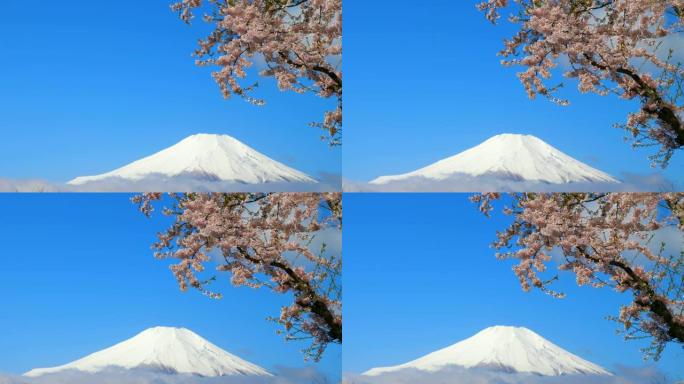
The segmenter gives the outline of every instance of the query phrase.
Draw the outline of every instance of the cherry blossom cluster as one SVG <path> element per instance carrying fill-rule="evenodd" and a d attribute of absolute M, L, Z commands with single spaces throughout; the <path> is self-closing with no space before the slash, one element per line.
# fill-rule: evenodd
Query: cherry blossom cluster
<path fill-rule="evenodd" d="M 201 40 L 195 53 L 198 65 L 219 67 L 213 74 L 225 98 L 236 95 L 258 105 L 263 105 L 265 101 L 250 96 L 257 83 L 243 84 L 244 79 L 248 77 L 247 71 L 258 58 L 265 66 L 260 75 L 276 78 L 279 89 L 299 93 L 313 93 L 323 98 L 333 98 L 337 100 L 336 108 L 325 113 L 323 120 L 313 125 L 324 129 L 332 145 L 340 144 L 342 121 L 342 74 L 341 67 L 342 45 L 342 0 L 183 0 L 173 4 L 172 9 L 179 12 L 181 18 L 189 24 L 196 10 L 206 10 L 204 20 L 213 25 L 214 29 L 205 39 Z"/>
<path fill-rule="evenodd" d="M 563 76 L 577 79 L 580 93 L 592 92 L 600 95 L 615 94 L 624 99 L 638 101 L 640 109 L 628 116 L 626 123 L 618 125 L 628 130 L 636 146 L 656 145 L 660 150 L 652 157 L 653 163 L 666 166 L 674 151 L 684 147 L 684 105 L 681 100 L 684 71 L 675 59 L 684 47 L 676 46 L 677 39 L 682 37 L 684 9 L 684 2 L 680 0 L 486 0 L 478 6 L 494 24 L 504 9 L 518 10 L 508 20 L 520 26 L 519 32 L 506 41 L 500 55 L 504 57 L 503 64 L 509 66 L 521 66 L 526 69 L 518 75 L 530 98 L 540 95 L 562 104 L 569 102 L 554 96 L 562 84 L 548 84 L 555 69 L 561 65 L 566 68 Z"/>
<path fill-rule="evenodd" d="M 631 293 L 632 303 L 621 308 L 619 315 L 613 319 L 623 324 L 626 338 L 650 337 L 653 341 L 651 347 L 645 350 L 645 356 L 657 359 L 668 342 L 684 343 L 684 252 L 680 249 L 674 252 L 665 252 L 668 244 L 655 244 L 652 240 L 656 232 L 667 227 L 675 228 L 684 237 L 684 193 L 611 193 L 607 194 L 585 193 L 562 194 L 558 193 L 524 193 L 511 195 L 511 205 L 504 208 L 504 214 L 512 216 L 513 222 L 504 231 L 498 232 L 493 247 L 500 251 L 498 258 L 518 260 L 513 269 L 524 291 L 536 288 L 559 298 L 564 297 L 563 293 L 554 291 L 550 287 L 561 275 L 549 270 L 555 265 L 559 271 L 573 272 L 578 286 L 609 287 L 620 293 Z M 471 198 L 487 216 L 492 211 L 493 201 L 500 198 L 500 194 L 482 194 Z"/>
<path fill-rule="evenodd" d="M 148 217 L 153 211 L 155 201 L 161 200 L 164 207 L 164 214 L 175 218 L 175 222 L 164 232 L 158 234 L 158 240 L 153 246 L 157 258 L 178 260 L 170 267 L 182 290 L 192 287 L 213 298 L 221 298 L 220 293 L 213 292 L 207 286 L 218 277 L 204 275 L 206 266 L 213 265 L 217 272 L 228 272 L 232 285 L 269 289 L 277 293 L 293 295 L 293 304 L 282 308 L 280 316 L 272 319 L 283 326 L 286 339 L 312 339 L 312 345 L 305 350 L 307 358 L 320 359 L 328 343 L 342 343 L 341 286 L 341 255 L 331 254 L 324 245 L 317 249 L 312 247 L 313 239 L 325 229 L 341 230 L 342 220 L 341 193 L 278 193 L 194 194 L 170 194 L 167 204 L 162 194 L 147 194 L 136 196 L 133 200 Z"/>

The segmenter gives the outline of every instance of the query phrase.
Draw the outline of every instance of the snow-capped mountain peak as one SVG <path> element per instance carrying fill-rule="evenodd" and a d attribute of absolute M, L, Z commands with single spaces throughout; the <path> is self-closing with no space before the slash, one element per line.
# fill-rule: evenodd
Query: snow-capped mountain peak
<path fill-rule="evenodd" d="M 483 330 L 471 337 L 462 341 L 404 364 L 391 367 L 372 368 L 363 375 L 374 376 L 409 368 L 433 372 L 450 367 L 473 368 L 481 368 L 507 372 L 528 373 L 549 376 L 586 374 L 595 375 L 612 375 L 607 370 L 595 364 L 585 360 L 563 349 L 530 330 L 522 327 L 494 326 Z"/>
<path fill-rule="evenodd" d="M 79 185 L 109 179 L 120 179 L 134 181 L 139 181 L 151 177 L 187 177 L 205 180 L 255 184 L 259 183 L 280 182 L 312 183 L 316 182 L 313 178 L 272 159 L 262 154 L 231 136 L 211 134 L 195 134 L 184 139 L 174 145 L 149 156 L 112 171 L 100 175 L 77 177 L 67 183 L 71 185 Z"/>
<path fill-rule="evenodd" d="M 272 376 L 266 370 L 227 352 L 185 328 L 155 327 L 146 330 L 131 338 L 104 350 L 92 354 L 68 364 L 51 368 L 39 368 L 26 372 L 24 376 L 33 377 L 70 370 L 94 373 L 113 368 L 122 369 L 148 369 L 172 373 L 198 375 L 207 377 L 237 375 Z"/>
<path fill-rule="evenodd" d="M 577 160 L 569 156 L 538 138 L 531 135 L 513 134 L 500 134 L 490 138 L 478 145 L 460 153 L 437 162 L 415 171 L 404 174 L 378 177 L 369 183 L 378 185 L 407 180 L 413 178 L 424 178 L 430 180 L 443 181 L 458 176 L 476 177 L 483 176 L 493 176 L 518 181 L 526 181 L 556 184 L 579 182 L 595 182 L 618 183 L 619 181 L 607 174 Z"/>

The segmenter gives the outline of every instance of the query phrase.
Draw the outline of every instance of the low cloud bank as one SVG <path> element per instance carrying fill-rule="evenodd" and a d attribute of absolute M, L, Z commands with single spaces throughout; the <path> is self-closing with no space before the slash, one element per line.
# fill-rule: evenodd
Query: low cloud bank
<path fill-rule="evenodd" d="M 474 369 L 452 368 L 445 369 L 438 372 L 429 372 L 412 369 L 406 369 L 396 372 L 388 373 L 377 376 L 367 376 L 352 374 L 344 374 L 342 384 L 413 384 L 417 383 L 424 384 L 670 384 L 674 382 L 652 367 L 640 368 L 618 367 L 618 372 L 613 376 L 581 375 L 553 376 L 542 376 L 530 374 L 510 373 Z"/>
<path fill-rule="evenodd" d="M 139 181 L 132 181 L 120 178 L 109 178 L 104 180 L 90 182 L 80 185 L 75 185 L 52 183 L 41 180 L 24 180 L 0 179 L 0 192 L 326 192 L 339 191 L 341 187 L 341 180 L 339 176 L 331 175 L 327 175 L 318 183 L 283 182 L 261 183 L 256 184 L 238 183 L 210 180 L 203 180 L 181 177 L 175 178 L 161 177 L 149 177 Z"/>
<path fill-rule="evenodd" d="M 343 180 L 343 191 L 348 192 L 475 192 L 488 191 L 511 192 L 577 192 L 581 191 L 606 192 L 656 192 L 675 191 L 677 186 L 661 174 L 642 175 L 632 174 L 623 174 L 621 183 L 595 182 L 554 184 L 505 178 L 495 175 L 474 176 L 465 174 L 457 174 L 445 180 L 435 180 L 418 176 L 390 182 L 383 184 L 374 184 Z"/>
<path fill-rule="evenodd" d="M 20 180 L 4 179 L 0 179 L 0 192 L 59 192 L 59 188 L 55 185 L 45 181 L 41 180 Z"/>
<path fill-rule="evenodd" d="M 274 377 L 260 377 L 252 376 L 248 377 L 230 376 L 207 378 L 189 375 L 171 374 L 140 370 L 110 370 L 97 373 L 87 373 L 76 371 L 69 371 L 32 378 L 20 376 L 0 375 L 0 384 L 333 384 L 325 376 L 313 368 L 293 368 L 279 367 Z"/>

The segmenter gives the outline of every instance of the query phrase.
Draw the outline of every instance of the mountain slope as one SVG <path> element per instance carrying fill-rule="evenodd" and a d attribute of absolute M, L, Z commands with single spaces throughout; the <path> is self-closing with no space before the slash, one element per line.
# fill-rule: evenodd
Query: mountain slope
<path fill-rule="evenodd" d="M 538 138 L 530 135 L 508 134 L 501 134 L 491 138 L 476 146 L 458 154 L 412 172 L 404 174 L 378 177 L 369 183 L 379 185 L 415 178 L 422 178 L 438 181 L 443 181 L 455 176 L 461 175 L 474 176 L 493 176 L 518 181 L 529 181 L 554 184 L 558 184 L 578 182 L 598 182 L 617 183 L 618 181 L 609 175 L 572 158 Z"/>
<path fill-rule="evenodd" d="M 526 328 L 496 326 L 488 328 L 465 340 L 407 363 L 391 367 L 373 368 L 363 374 L 369 376 L 375 376 L 408 368 L 433 372 L 446 368 L 456 366 L 464 368 L 482 368 L 505 372 L 528 373 L 550 376 L 584 374 L 599 375 L 612 375 L 603 368 L 566 351 Z"/>
<path fill-rule="evenodd" d="M 286 166 L 258 152 L 250 147 L 227 135 L 197 134 L 188 137 L 176 144 L 154 154 L 107 173 L 99 175 L 78 177 L 67 183 L 71 185 L 81 185 L 92 182 L 115 178 L 133 181 L 139 181 L 151 177 L 184 177 L 212 181 L 220 181 L 251 184 L 277 182 L 316 183 L 314 179 L 301 172 Z"/>
<path fill-rule="evenodd" d="M 138 369 L 149 369 L 160 371 L 183 374 L 191 374 L 208 377 L 234 375 L 272 376 L 266 370 L 225 351 L 189 330 L 184 328 L 156 327 L 145 330 L 132 338 L 68 364 L 51 368 L 40 368 L 29 371 L 23 376 L 34 377 L 69 370 L 75 370 L 92 373 L 98 372 L 111 368 Z"/>

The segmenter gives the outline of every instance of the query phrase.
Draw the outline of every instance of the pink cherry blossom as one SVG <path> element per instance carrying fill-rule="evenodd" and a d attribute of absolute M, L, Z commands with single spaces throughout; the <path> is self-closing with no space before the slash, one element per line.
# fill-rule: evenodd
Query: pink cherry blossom
<path fill-rule="evenodd" d="M 506 59 L 501 62 L 507 66 L 520 66 L 524 69 L 518 75 L 530 98 L 540 95 L 565 106 L 568 102 L 553 96 L 562 84 L 549 83 L 556 69 L 563 63 L 565 77 L 578 79 L 578 90 L 583 93 L 591 92 L 601 95 L 613 94 L 626 100 L 638 101 L 639 109 L 629 115 L 625 124 L 619 125 L 629 133 L 635 146 L 658 145 L 659 151 L 651 157 L 654 163 L 666 166 L 674 151 L 684 147 L 684 106 L 682 102 L 684 78 L 684 71 L 675 59 L 677 52 L 666 43 L 678 41 L 682 36 L 684 9 L 684 0 L 485 0 L 477 6 L 495 24 L 504 8 L 515 12 L 508 20 L 520 27 L 519 31 L 505 42 L 500 55 Z"/>
<path fill-rule="evenodd" d="M 165 231 L 158 234 L 158 240 L 153 246 L 157 258 L 178 260 L 170 267 L 182 290 L 192 287 L 213 298 L 220 298 L 221 294 L 213 291 L 207 286 L 218 277 L 204 274 L 206 266 L 215 265 L 216 272 L 228 272 L 232 285 L 269 289 L 276 293 L 293 295 L 293 303 L 281 309 L 280 317 L 270 318 L 283 326 L 286 340 L 311 339 L 313 344 L 304 351 L 307 358 L 320 359 L 328 343 L 342 343 L 341 282 L 341 255 L 332 254 L 323 246 L 317 250 L 312 247 L 314 238 L 324 229 L 341 230 L 342 222 L 341 193 L 259 193 L 213 194 L 193 193 L 189 194 L 170 194 L 171 204 L 164 207 L 164 214 L 175 218 L 175 222 Z M 144 194 L 133 198 L 143 213 L 149 216 L 153 213 L 154 201 L 163 200 L 162 194 Z"/>
<path fill-rule="evenodd" d="M 265 101 L 250 96 L 258 83 L 254 82 L 243 84 L 243 80 L 248 76 L 247 70 L 257 60 L 263 60 L 265 67 L 259 74 L 276 79 L 279 90 L 301 93 L 312 93 L 323 98 L 334 98 L 337 102 L 336 108 L 325 113 L 321 122 L 311 123 L 316 127 L 323 129 L 332 145 L 340 145 L 342 124 L 342 73 L 341 68 L 342 46 L 342 0 L 181 0 L 172 5 L 172 9 L 178 12 L 183 20 L 190 24 L 196 10 L 206 11 L 203 20 L 213 25 L 214 29 L 205 39 L 201 40 L 195 53 L 198 65 L 218 67 L 213 76 L 226 99 L 235 94 L 254 104 L 263 105 Z"/>
<path fill-rule="evenodd" d="M 668 342 L 684 343 L 684 254 L 681 249 L 667 254 L 667 244 L 652 244 L 653 232 L 670 226 L 684 237 L 684 193 L 574 193 L 570 194 L 550 193 L 522 193 L 511 195 L 513 203 L 503 213 L 514 218 L 509 227 L 498 233 L 493 247 L 500 251 L 496 256 L 502 259 L 513 259 L 519 261 L 513 270 L 525 291 L 536 288 L 559 298 L 565 297 L 563 293 L 552 290 L 551 285 L 563 275 L 549 270 L 553 267 L 574 274 L 577 285 L 599 288 L 609 287 L 620 293 L 631 293 L 632 302 L 622 307 L 614 319 L 623 325 L 626 338 L 651 337 L 653 346 L 645 351 L 645 356 L 657 359 Z M 471 198 L 485 214 L 490 214 L 495 200 L 500 198 L 500 194 L 482 194 Z"/>

